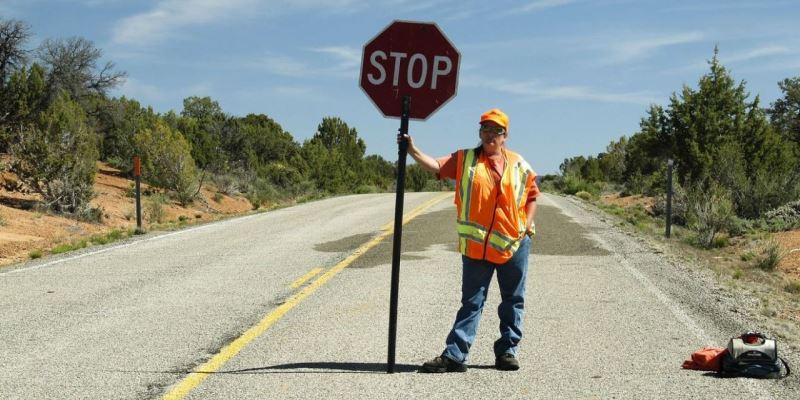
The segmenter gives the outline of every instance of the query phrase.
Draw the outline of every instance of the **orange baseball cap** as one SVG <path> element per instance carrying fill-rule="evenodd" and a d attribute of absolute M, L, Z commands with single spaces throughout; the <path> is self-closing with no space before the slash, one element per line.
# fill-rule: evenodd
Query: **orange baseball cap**
<path fill-rule="evenodd" d="M 483 123 L 485 121 L 492 121 L 496 123 L 508 131 L 508 116 L 503 112 L 496 108 L 494 108 L 482 114 L 480 118 L 480 123 Z"/>

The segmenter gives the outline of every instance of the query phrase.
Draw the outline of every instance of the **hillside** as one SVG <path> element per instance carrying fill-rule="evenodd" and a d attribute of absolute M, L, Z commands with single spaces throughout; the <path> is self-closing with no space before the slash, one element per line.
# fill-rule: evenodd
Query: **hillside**
<path fill-rule="evenodd" d="M 38 194 L 26 192 L 17 182 L 17 177 L 9 172 L 0 172 L 0 266 L 11 264 L 29 259 L 32 251 L 46 254 L 58 245 L 90 239 L 93 235 L 102 236 L 116 230 L 128 233 L 136 227 L 135 200 L 133 196 L 133 181 L 121 175 L 119 171 L 99 161 L 94 187 L 95 197 L 91 202 L 92 206 L 102 208 L 102 217 L 99 223 L 83 222 L 37 210 Z M 233 197 L 217 193 L 212 186 L 204 185 L 198 200 L 187 208 L 182 207 L 173 201 L 167 201 L 162 207 L 163 216 L 160 224 L 150 224 L 149 197 L 142 196 L 143 225 L 146 230 L 162 228 L 177 224 L 188 224 L 211 221 L 232 215 L 250 212 L 253 208 L 249 201 L 239 196 Z M 8 158 L 0 158 L 0 162 L 8 164 Z M 149 188 L 142 184 L 142 192 Z"/>

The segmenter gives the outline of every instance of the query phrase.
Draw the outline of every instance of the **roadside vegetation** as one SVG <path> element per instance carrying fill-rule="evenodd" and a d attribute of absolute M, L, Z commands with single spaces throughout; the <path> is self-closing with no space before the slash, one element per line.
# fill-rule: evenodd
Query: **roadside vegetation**
<path fill-rule="evenodd" d="M 700 77 L 696 88 L 685 86 L 671 96 L 666 106 L 652 105 L 641 120 L 639 131 L 610 143 L 605 151 L 594 156 L 577 156 L 563 160 L 559 174 L 543 177 L 541 185 L 545 190 L 574 195 L 616 217 L 618 223 L 659 239 L 680 254 L 694 256 L 713 269 L 729 287 L 758 297 L 761 316 L 776 317 L 778 331 L 783 323 L 791 322 L 796 329 L 800 320 L 800 264 L 781 269 L 788 256 L 800 250 L 783 247 L 778 238 L 800 238 L 800 77 L 787 78 L 777 83 L 784 95 L 767 107 L 762 107 L 759 96 L 750 97 L 743 81 L 737 83 L 730 72 L 719 62 L 716 48 L 706 74 Z M 665 238 L 666 210 L 667 161 L 674 160 L 671 240 Z"/>
<path fill-rule="evenodd" d="M 35 206 L 35 210 L 95 223 L 102 222 L 104 211 L 91 205 L 98 160 L 118 169 L 124 177 L 133 178 L 133 156 L 141 157 L 142 179 L 148 188 L 143 203 L 147 223 L 153 228 L 165 226 L 163 207 L 172 201 L 184 207 L 196 203 L 220 202 L 224 196 L 244 196 L 255 210 L 273 208 L 335 195 L 394 191 L 396 165 L 377 155 L 367 155 L 365 144 L 354 127 L 335 116 L 324 116 L 310 138 L 300 143 L 276 121 L 264 113 L 237 116 L 226 113 L 211 97 L 190 96 L 183 100 L 183 110 L 159 113 L 131 98 L 109 96 L 109 92 L 124 82 L 126 74 L 109 61 L 103 62 L 103 51 L 82 37 L 46 39 L 36 48 L 26 47 L 34 34 L 24 21 L 0 18 L 0 154 L 4 161 L 0 168 L 0 184 L 9 192 L 35 193 L 40 200 Z M 450 189 L 447 183 L 437 181 L 432 175 L 413 163 L 407 167 L 407 191 L 424 191 Z M 80 241 L 59 246 L 49 251 L 55 253 L 83 247 L 84 243 Z M 191 223 L 192 217 L 185 215 L 178 225 Z M 214 195 L 203 195 L 203 187 L 213 189 Z M 39 252 L 31 252 L 31 259 L 42 256 Z M 16 203 L 3 203 L 16 208 Z M 0 217 L 0 226 L 7 222 Z M 86 245 L 97 242 L 87 239 Z"/>

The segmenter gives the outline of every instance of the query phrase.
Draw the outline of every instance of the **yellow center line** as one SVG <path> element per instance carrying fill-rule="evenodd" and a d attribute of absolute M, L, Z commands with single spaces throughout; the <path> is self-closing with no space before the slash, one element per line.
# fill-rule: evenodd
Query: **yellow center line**
<path fill-rule="evenodd" d="M 198 367 L 161 398 L 165 400 L 175 400 L 182 399 L 209 376 L 217 371 L 228 361 L 236 355 L 246 346 L 262 334 L 289 311 L 359 257 L 378 244 L 384 239 L 393 234 L 393 222 L 384 226 L 381 233 L 368 242 L 362 245 L 344 259 L 267 315 L 256 325 L 248 329 L 245 333 L 223 348 L 208 361 Z M 424 203 L 406 215 L 402 223 L 405 224 L 438 202 L 448 197 L 452 197 L 452 193 L 447 193 L 436 197 Z"/>
<path fill-rule="evenodd" d="M 290 289 L 295 289 L 302 285 L 304 282 L 310 279 L 320 273 L 323 269 L 324 268 L 319 267 L 313 269 L 290 284 Z"/>

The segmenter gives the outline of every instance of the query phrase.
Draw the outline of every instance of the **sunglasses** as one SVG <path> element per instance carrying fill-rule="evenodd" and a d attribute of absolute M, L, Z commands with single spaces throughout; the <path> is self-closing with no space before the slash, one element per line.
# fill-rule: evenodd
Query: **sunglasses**
<path fill-rule="evenodd" d="M 492 126 L 488 125 L 481 125 L 479 129 L 479 133 L 490 133 L 492 134 L 501 136 L 505 134 L 505 129 L 501 127 Z"/>

